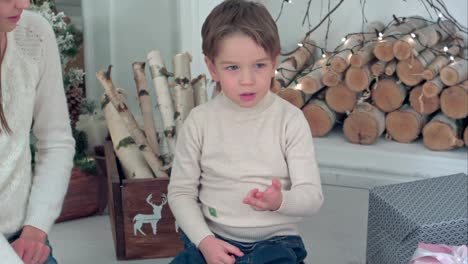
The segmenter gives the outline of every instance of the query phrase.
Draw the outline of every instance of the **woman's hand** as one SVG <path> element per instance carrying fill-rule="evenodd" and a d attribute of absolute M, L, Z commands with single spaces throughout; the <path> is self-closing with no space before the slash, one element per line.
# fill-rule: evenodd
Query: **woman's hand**
<path fill-rule="evenodd" d="M 238 248 L 222 240 L 218 239 L 211 235 L 209 235 L 202 240 L 199 245 L 199 248 L 208 264 L 235 264 L 235 256 L 240 257 L 244 255 Z"/>
<path fill-rule="evenodd" d="M 41 230 L 31 226 L 24 226 L 23 230 L 19 238 L 12 243 L 11 245 L 20 258 L 24 261 L 25 264 L 43 264 L 47 259 L 50 253 L 50 249 L 45 243 L 47 236 L 47 234 Z"/>
<path fill-rule="evenodd" d="M 267 187 L 264 192 L 259 191 L 257 188 L 250 191 L 244 199 L 243 202 L 251 206 L 254 210 L 261 211 L 265 211 L 269 210 L 271 211 L 275 211 L 279 209 L 282 203 L 282 198 L 281 183 L 278 179 L 273 179 L 271 185 Z"/>

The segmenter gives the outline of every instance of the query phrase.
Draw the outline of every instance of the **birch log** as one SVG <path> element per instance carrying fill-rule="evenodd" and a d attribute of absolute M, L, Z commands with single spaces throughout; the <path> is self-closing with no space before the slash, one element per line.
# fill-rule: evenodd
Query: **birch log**
<path fill-rule="evenodd" d="M 415 59 L 411 58 L 401 61 L 397 62 L 397 67 L 396 69 L 397 75 L 402 82 L 409 86 L 414 86 L 418 84 L 423 80 L 422 73 L 427 66 L 434 60 L 436 56 L 432 50 L 427 49 L 422 52 Z"/>
<path fill-rule="evenodd" d="M 408 18 L 401 23 L 392 25 L 389 29 L 384 32 L 384 36 L 383 40 L 378 42 L 375 46 L 374 51 L 373 50 L 375 57 L 379 60 L 388 62 L 394 59 L 393 48 L 394 43 L 403 35 L 413 31 L 419 28 L 426 26 L 427 24 L 426 20 L 422 17 L 418 16 L 415 16 Z"/>
<path fill-rule="evenodd" d="M 417 54 L 428 47 L 432 47 L 446 39 L 450 36 L 455 34 L 456 32 L 455 24 L 448 20 L 446 20 L 439 23 L 433 24 L 417 30 L 403 37 L 394 44 L 393 48 L 394 56 L 399 60 L 405 60 L 410 58 L 411 54 Z"/>
<path fill-rule="evenodd" d="M 153 178 L 153 175 L 148 165 L 138 147 L 125 126 L 122 119 L 117 111 L 110 101 L 107 95 L 104 94 L 101 99 L 101 105 L 106 121 L 116 154 L 123 168 L 124 174 L 127 179 L 149 178 Z M 116 89 L 122 101 L 124 97 L 121 89 Z"/>
<path fill-rule="evenodd" d="M 298 79 L 298 84 L 296 85 L 296 89 L 302 90 L 305 94 L 311 95 L 316 93 L 321 90 L 325 86 L 322 81 L 323 74 L 325 73 L 327 60 L 328 59 L 324 58 L 315 63 L 312 68 L 310 72 L 306 75 Z"/>
<path fill-rule="evenodd" d="M 350 65 L 356 67 L 361 67 L 370 62 L 375 57 L 373 51 L 377 43 L 378 38 L 375 32 L 382 32 L 386 26 L 380 22 L 373 22 L 368 26 L 366 30 L 368 33 L 364 35 L 364 40 L 363 42 L 364 46 L 356 53 L 351 56 L 350 61 Z"/>
<path fill-rule="evenodd" d="M 275 79 L 279 81 L 282 87 L 287 87 L 295 77 L 298 73 L 306 67 L 308 62 L 315 51 L 315 43 L 311 40 L 307 40 L 302 42 L 302 46 L 298 48 L 295 52 L 280 63 L 277 69 L 277 73 L 275 75 Z"/>
<path fill-rule="evenodd" d="M 194 99 L 195 106 L 201 105 L 202 104 L 208 101 L 207 86 L 207 82 L 206 77 L 203 73 L 196 78 L 191 81 L 191 86 L 193 87 Z"/>
<path fill-rule="evenodd" d="M 383 23 L 376 21 L 370 23 L 366 26 L 365 33 L 361 34 L 355 34 L 348 37 L 335 51 L 335 55 L 330 59 L 330 63 L 331 67 L 334 71 L 339 73 L 343 72 L 347 69 L 350 64 L 351 59 L 353 55 L 358 53 L 367 41 L 372 46 L 370 41 L 376 38 L 375 31 L 380 32 L 384 30 L 385 26 Z M 368 59 L 366 54 L 363 53 L 356 56 L 364 56 L 363 60 Z M 366 49 L 372 50 L 369 45 L 365 45 Z M 362 63 L 360 66 L 366 63 Z M 373 58 L 371 57 L 369 60 Z"/>
<path fill-rule="evenodd" d="M 320 137 L 324 136 L 330 132 L 336 122 L 337 117 L 335 113 L 330 109 L 324 101 L 320 100 L 314 99 L 306 105 L 303 109 L 303 113 L 308 122 L 313 136 L 316 137 Z"/>
<path fill-rule="evenodd" d="M 466 118 L 468 115 L 468 80 L 465 80 L 464 83 L 454 86 L 448 88 L 443 91 L 440 98 L 441 109 L 443 113 L 447 116 L 451 118 L 458 119 Z"/>
<path fill-rule="evenodd" d="M 440 75 L 442 82 L 448 86 L 452 86 L 462 82 L 467 79 L 468 79 L 468 49 L 464 49 L 463 53 L 462 54 L 462 58 L 459 57 L 455 58 L 455 61 L 446 66 L 441 70 Z"/>
<path fill-rule="evenodd" d="M 393 140 L 403 143 L 409 143 L 417 139 L 422 129 L 427 122 L 428 116 L 420 114 L 406 104 L 399 109 L 387 114 L 386 119 L 386 127 L 387 131 Z"/>
<path fill-rule="evenodd" d="M 362 67 L 350 67 L 346 73 L 345 78 L 345 82 L 346 84 L 352 91 L 359 92 L 363 91 L 367 89 L 374 78 L 370 71 L 370 66 L 367 64 Z"/>
<path fill-rule="evenodd" d="M 149 145 L 154 153 L 158 156 L 160 156 L 160 148 L 157 137 L 157 130 L 155 126 L 152 107 L 151 98 L 148 89 L 144 70 L 145 70 L 145 62 L 133 62 L 132 66 L 137 92 L 139 103 L 143 118 L 143 122 L 145 134 Z"/>
<path fill-rule="evenodd" d="M 458 41 L 454 41 L 446 53 L 442 55 L 438 55 L 430 65 L 424 70 L 422 74 L 423 78 L 427 80 L 431 80 L 433 79 L 440 73 L 441 69 L 450 63 L 450 56 L 456 56 L 460 53 L 462 46 L 462 42 Z"/>
<path fill-rule="evenodd" d="M 404 85 L 395 78 L 384 78 L 376 82 L 374 88 L 371 92 L 373 101 L 376 106 L 382 111 L 386 113 L 399 109 L 402 105 L 407 95 L 407 91 L 409 88 Z"/>
<path fill-rule="evenodd" d="M 410 102 L 411 107 L 417 111 L 417 112 L 425 115 L 434 113 L 435 112 L 440 108 L 440 100 L 439 96 L 428 97 L 424 96 L 423 92 L 422 91 L 422 86 L 418 86 L 413 88 L 410 92 L 409 100 Z"/>
<path fill-rule="evenodd" d="M 441 113 L 438 113 L 423 129 L 423 142 L 426 147 L 430 149 L 439 151 L 448 150 L 463 146 L 464 142 L 458 138 L 459 133 L 461 129 L 455 120 L 447 117 Z"/>
<path fill-rule="evenodd" d="M 305 100 L 305 94 L 300 90 L 292 88 L 283 88 L 278 92 L 278 96 L 279 96 L 290 103 L 298 108 L 302 108 L 304 106 Z"/>
<path fill-rule="evenodd" d="M 331 69 L 327 69 L 323 75 L 322 78 L 322 83 L 326 86 L 335 86 L 339 84 L 343 79 L 343 73 L 339 73 L 335 72 Z"/>
<path fill-rule="evenodd" d="M 381 136 L 385 129 L 385 117 L 384 113 L 379 110 L 375 107 L 368 103 L 358 103 L 353 111 L 345 120 L 343 125 L 343 129 L 345 137 L 349 142 L 356 144 L 361 144 L 368 145 L 372 144 Z"/>
<path fill-rule="evenodd" d="M 173 59 L 174 71 L 175 84 L 174 91 L 174 103 L 175 115 L 176 133 L 182 129 L 183 123 L 186 118 L 191 110 L 194 106 L 194 95 L 192 86 L 190 85 L 191 75 L 190 69 L 191 55 L 188 53 L 180 53 L 175 55 Z"/>
<path fill-rule="evenodd" d="M 119 97 L 115 87 L 110 76 L 111 69 L 110 65 L 107 73 L 102 70 L 97 72 L 96 75 L 98 79 L 103 87 L 112 104 L 117 110 L 122 118 L 122 119 L 130 134 L 134 140 L 154 174 L 158 177 L 169 177 L 166 173 L 162 168 L 162 162 L 151 149 L 148 145 L 146 138 L 143 133 L 138 126 L 136 121 L 134 117 L 128 108 L 127 104 L 121 101 Z"/>
<path fill-rule="evenodd" d="M 276 94 L 280 92 L 282 88 L 282 87 L 279 81 L 273 78 L 272 81 L 270 89 L 271 92 Z"/>
<path fill-rule="evenodd" d="M 151 75 L 157 98 L 157 107 L 161 113 L 164 129 L 164 133 L 168 147 L 169 151 L 169 155 L 173 155 L 175 148 L 175 135 L 176 137 L 175 124 L 174 120 L 175 112 L 173 102 L 171 96 L 167 79 L 167 71 L 160 53 L 158 50 L 154 50 L 148 53 L 147 58 L 150 68 Z"/>
<path fill-rule="evenodd" d="M 442 91 L 442 90 L 445 86 L 440 77 L 441 76 L 438 77 L 433 79 L 425 82 L 423 85 L 422 91 L 425 97 L 429 97 L 438 96 Z"/>
<path fill-rule="evenodd" d="M 342 82 L 335 86 L 330 86 L 326 91 L 325 100 L 330 109 L 338 113 L 346 113 L 351 111 L 355 106 L 357 102 L 358 98 L 358 93 L 352 91 L 348 88 L 344 82 Z"/>
<path fill-rule="evenodd" d="M 384 74 L 385 68 L 387 64 L 387 62 L 381 61 L 376 61 L 375 64 L 374 62 L 370 68 L 371 72 L 374 77 L 378 77 Z"/>

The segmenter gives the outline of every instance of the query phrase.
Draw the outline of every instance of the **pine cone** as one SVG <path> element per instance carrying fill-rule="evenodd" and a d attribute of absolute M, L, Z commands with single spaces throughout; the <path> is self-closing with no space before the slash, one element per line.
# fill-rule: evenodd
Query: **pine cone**
<path fill-rule="evenodd" d="M 74 128 L 79 119 L 82 101 L 83 99 L 83 93 L 82 88 L 78 87 L 71 86 L 69 90 L 66 93 L 68 108 L 71 122 L 71 126 Z"/>

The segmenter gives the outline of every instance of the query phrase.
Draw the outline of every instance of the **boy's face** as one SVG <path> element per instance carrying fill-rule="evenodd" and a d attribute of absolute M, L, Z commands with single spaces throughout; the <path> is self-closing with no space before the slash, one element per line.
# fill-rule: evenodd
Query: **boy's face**
<path fill-rule="evenodd" d="M 249 37 L 241 34 L 236 34 L 225 37 L 220 43 L 218 54 L 213 62 L 205 56 L 205 61 L 213 80 L 219 82 L 224 94 L 230 99 L 238 105 L 242 107 L 254 107 L 266 95 L 270 88 L 271 80 L 274 76 L 276 65 L 276 57 L 274 61 L 265 50 Z"/>

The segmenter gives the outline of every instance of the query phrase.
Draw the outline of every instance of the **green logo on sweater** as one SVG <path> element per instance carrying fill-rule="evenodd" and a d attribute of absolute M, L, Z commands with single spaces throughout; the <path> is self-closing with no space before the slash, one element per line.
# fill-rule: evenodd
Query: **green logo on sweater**
<path fill-rule="evenodd" d="M 208 208 L 208 209 L 211 216 L 216 217 L 217 217 L 217 213 L 216 209 L 215 209 L 211 207 Z"/>

